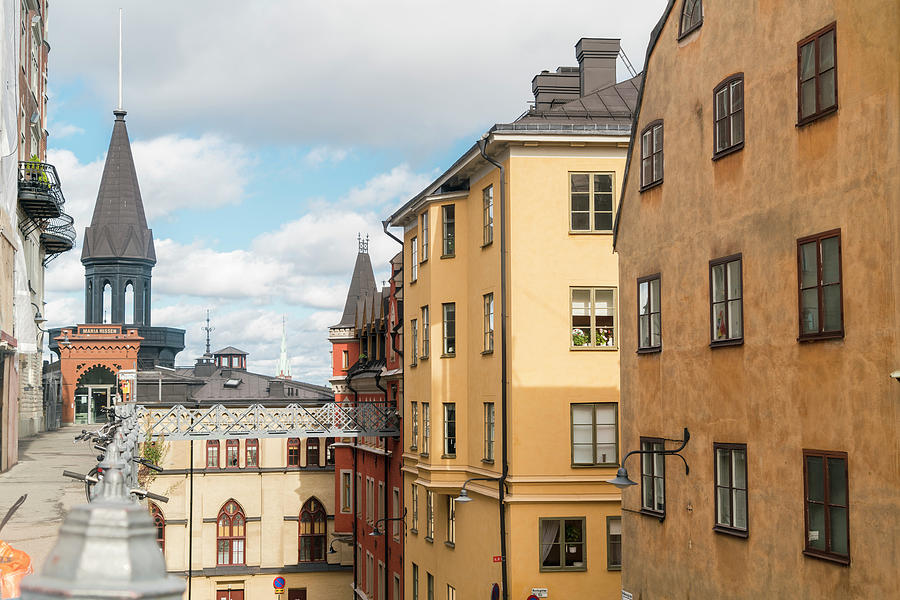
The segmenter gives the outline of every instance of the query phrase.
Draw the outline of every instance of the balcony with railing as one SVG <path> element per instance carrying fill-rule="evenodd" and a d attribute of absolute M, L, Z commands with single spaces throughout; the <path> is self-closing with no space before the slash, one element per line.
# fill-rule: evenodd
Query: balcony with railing
<path fill-rule="evenodd" d="M 58 176 L 54 166 L 46 163 L 27 161 L 20 161 L 18 172 L 18 197 L 19 203 L 24 213 L 34 221 L 40 221 L 60 217 L 64 200 Z"/>
<path fill-rule="evenodd" d="M 61 213 L 59 217 L 48 220 L 40 235 L 40 241 L 45 250 L 46 254 L 44 261 L 45 265 L 60 254 L 72 249 L 75 245 L 76 233 L 74 226 L 74 221 L 72 217 L 65 213 Z"/>

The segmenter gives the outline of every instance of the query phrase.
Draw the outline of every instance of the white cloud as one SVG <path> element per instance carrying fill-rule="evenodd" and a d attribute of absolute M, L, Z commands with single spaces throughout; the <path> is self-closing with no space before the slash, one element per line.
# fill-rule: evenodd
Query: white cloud
<path fill-rule="evenodd" d="M 365 207 L 373 209 L 392 207 L 408 200 L 420 191 L 434 178 L 428 174 L 414 173 L 406 163 L 393 167 L 389 172 L 380 174 L 370 179 L 361 187 L 354 187 L 341 201 L 355 207 Z"/>
<path fill-rule="evenodd" d="M 125 106 L 153 131 L 229 131 L 247 144 L 283 143 L 428 147 L 479 132 L 492 123 L 512 120 L 527 107 L 532 77 L 543 69 L 576 64 L 573 47 L 581 36 L 622 37 L 625 51 L 639 70 L 649 34 L 666 4 L 665 0 L 626 3 L 612 0 L 578 0 L 565 4 L 566 18 L 553 18 L 545 1 L 521 0 L 430 2 L 348 0 L 339 2 L 229 2 L 224 10 L 220 0 L 194 0 L 179 4 L 177 18 L 154 3 L 135 0 L 54 3 L 52 83 L 80 80 L 91 94 L 113 106 L 116 87 L 116 7 L 126 7 Z"/>
<path fill-rule="evenodd" d="M 59 139 L 76 135 L 82 134 L 86 131 L 78 126 L 66 123 L 54 123 L 49 126 L 49 130 L 51 131 L 51 135 L 53 139 Z"/>
<path fill-rule="evenodd" d="M 308 152 L 303 159 L 306 164 L 316 169 L 326 163 L 335 164 L 344 160 L 349 154 L 348 149 L 338 148 L 332 148 L 325 146 L 317 146 Z"/>

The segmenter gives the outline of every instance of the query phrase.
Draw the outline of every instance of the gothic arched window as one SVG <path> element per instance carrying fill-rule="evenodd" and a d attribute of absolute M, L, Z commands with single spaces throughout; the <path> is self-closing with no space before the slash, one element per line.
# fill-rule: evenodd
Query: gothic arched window
<path fill-rule="evenodd" d="M 134 285 L 130 281 L 125 285 L 124 296 L 124 301 L 125 303 L 123 319 L 123 323 L 138 323 L 135 312 L 134 291 Z"/>
<path fill-rule="evenodd" d="M 102 308 L 103 312 L 102 317 L 102 323 L 107 324 L 112 322 L 112 286 L 108 281 L 104 283 L 102 295 Z"/>
<path fill-rule="evenodd" d="M 326 515 L 323 505 L 315 498 L 310 498 L 303 506 L 300 514 L 299 527 L 299 562 L 320 562 L 325 560 L 326 520 Z"/>
<path fill-rule="evenodd" d="M 318 438 L 309 437 L 306 442 L 306 468 L 314 468 L 319 467 L 320 443 Z"/>
<path fill-rule="evenodd" d="M 680 23 L 679 37 L 685 36 L 702 25 L 702 0 L 684 0 L 682 8 Z"/>
<path fill-rule="evenodd" d="M 165 552 L 165 520 L 159 507 L 151 501 L 148 506 L 150 513 L 157 531 L 157 541 L 162 551 Z"/>
<path fill-rule="evenodd" d="M 233 500 L 228 500 L 220 511 L 217 522 L 217 565 L 241 565 L 245 564 L 244 550 L 245 546 L 245 518 L 241 507 Z"/>

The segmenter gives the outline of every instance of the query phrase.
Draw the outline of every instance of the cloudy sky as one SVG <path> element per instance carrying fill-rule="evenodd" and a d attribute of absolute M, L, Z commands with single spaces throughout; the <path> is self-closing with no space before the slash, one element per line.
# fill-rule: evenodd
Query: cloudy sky
<path fill-rule="evenodd" d="M 494 122 L 511 122 L 529 106 L 532 77 L 543 69 L 577 65 L 573 47 L 580 37 L 618 37 L 635 67 L 640 71 L 650 32 L 666 1 L 573 0 L 561 8 L 528 0 L 454 1 L 395 0 L 314 2 L 303 0 L 59 1 L 50 6 L 49 161 L 58 168 L 70 215 L 75 216 L 80 246 L 52 262 L 47 272 L 47 317 L 52 327 L 83 322 L 83 268 L 79 261 L 81 237 L 90 220 L 110 134 L 116 100 L 118 7 L 125 7 L 125 108 L 145 208 L 155 239 L 158 261 L 154 271 L 153 324 L 186 328 L 186 347 L 176 362 L 189 365 L 204 349 L 203 318 L 211 310 L 214 349 L 231 344 L 250 352 L 250 370 L 274 375 L 279 357 L 282 314 L 287 318 L 288 345 L 295 379 L 324 384 L 331 373 L 327 327 L 339 319 L 357 249 L 356 234 L 368 235 L 377 280 L 387 279 L 387 261 L 400 248 L 382 233 L 380 222 L 444 170 Z M 620 61 L 619 79 L 628 77 Z"/>

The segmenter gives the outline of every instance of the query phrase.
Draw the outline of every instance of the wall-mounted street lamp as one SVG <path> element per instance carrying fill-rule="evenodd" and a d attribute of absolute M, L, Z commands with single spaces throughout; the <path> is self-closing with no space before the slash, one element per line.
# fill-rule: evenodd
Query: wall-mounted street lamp
<path fill-rule="evenodd" d="M 41 331 L 46 333 L 47 331 L 40 326 L 48 320 L 43 317 L 40 309 L 36 303 L 32 302 L 31 301 L 31 305 L 35 308 L 34 322 L 37 328 Z"/>
<path fill-rule="evenodd" d="M 622 461 L 622 466 L 618 469 L 616 477 L 607 481 L 620 489 L 624 489 L 637 484 L 628 477 L 628 473 L 625 464 L 627 458 L 634 454 L 647 454 L 670 455 L 678 456 L 684 462 L 686 475 L 689 474 L 689 467 L 685 459 L 680 453 L 685 447 L 690 439 L 690 435 L 688 430 L 685 426 L 682 439 L 674 439 L 664 438 L 664 441 L 677 442 L 681 444 L 678 448 L 667 450 L 635 450 L 627 453 Z"/>
<path fill-rule="evenodd" d="M 403 515 L 399 517 L 387 518 L 383 518 L 378 520 L 374 523 L 373 530 L 369 535 L 377 537 L 384 535 L 383 531 L 379 529 L 378 524 L 381 523 L 385 523 L 391 521 L 402 521 L 405 528 L 406 525 L 405 519 L 406 517 L 407 509 L 404 507 Z"/>
<path fill-rule="evenodd" d="M 329 546 L 328 554 L 331 555 L 337 554 L 337 550 L 335 548 L 335 544 L 339 542 L 346 544 L 350 544 L 351 540 L 347 538 L 343 537 L 337 537 L 333 539 Z"/>
<path fill-rule="evenodd" d="M 458 495 L 454 500 L 457 503 L 462 503 L 471 502 L 472 498 L 468 494 L 466 487 L 470 481 L 500 481 L 500 477 L 476 477 L 474 478 L 470 478 L 465 481 Z"/>

